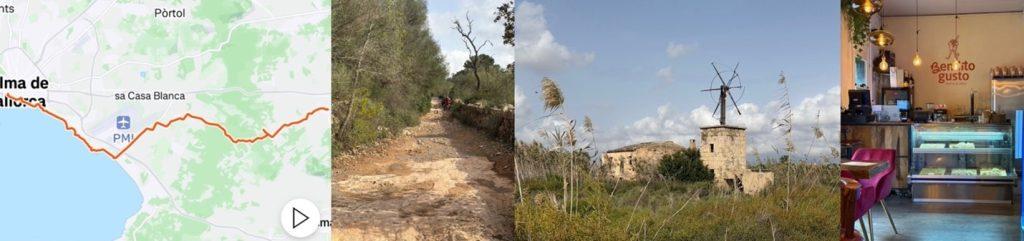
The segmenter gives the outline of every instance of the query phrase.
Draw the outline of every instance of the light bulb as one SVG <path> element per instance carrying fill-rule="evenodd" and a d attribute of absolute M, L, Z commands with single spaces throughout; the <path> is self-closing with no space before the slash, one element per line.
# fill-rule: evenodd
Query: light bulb
<path fill-rule="evenodd" d="M 955 71 L 959 71 L 961 69 L 961 65 L 960 61 L 956 58 L 954 58 L 952 65 L 952 69 Z"/>
<path fill-rule="evenodd" d="M 889 65 L 888 65 L 886 57 L 883 55 L 879 65 L 879 69 L 883 71 L 888 71 L 889 69 Z"/>
<path fill-rule="evenodd" d="M 918 67 L 922 64 L 922 62 L 921 58 L 917 52 L 915 52 L 915 55 L 912 61 L 913 66 Z"/>
<path fill-rule="evenodd" d="M 863 2 L 862 8 L 864 12 L 869 14 L 874 13 L 874 5 L 872 2 L 872 0 L 867 0 Z"/>
<path fill-rule="evenodd" d="M 867 34 L 872 43 L 878 46 L 883 48 L 893 44 L 894 40 L 891 33 L 883 29 L 879 29 L 871 31 Z"/>

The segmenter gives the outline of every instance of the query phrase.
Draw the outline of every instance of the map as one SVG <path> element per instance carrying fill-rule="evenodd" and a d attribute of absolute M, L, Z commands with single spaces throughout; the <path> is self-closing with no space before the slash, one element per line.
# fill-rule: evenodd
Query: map
<path fill-rule="evenodd" d="M 6 197 L 0 203 L 9 218 L 0 222 L 6 240 L 328 240 L 330 231 L 331 130 L 330 97 L 330 0 L 186 0 L 164 1 L 137 0 L 51 1 L 0 0 L 0 153 L 0 195 Z"/>

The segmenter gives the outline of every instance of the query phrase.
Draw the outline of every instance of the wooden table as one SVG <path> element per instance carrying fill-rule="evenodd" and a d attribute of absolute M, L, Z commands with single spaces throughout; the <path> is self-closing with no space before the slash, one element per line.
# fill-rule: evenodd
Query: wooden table
<path fill-rule="evenodd" d="M 858 179 L 868 179 L 884 171 L 889 168 L 889 163 L 885 161 L 880 160 L 854 161 L 843 159 L 840 165 L 842 171 L 846 171 L 852 174 L 853 178 Z"/>
<path fill-rule="evenodd" d="M 913 123 L 902 122 L 890 123 L 883 122 L 883 123 L 874 122 L 863 124 L 853 124 L 845 123 L 841 124 L 841 128 L 844 138 L 840 141 L 846 143 L 851 143 L 856 142 L 860 144 L 848 151 L 846 158 L 850 158 L 857 148 L 872 148 L 891 149 L 896 150 L 896 159 L 890 164 L 893 171 L 892 188 L 901 189 L 905 190 L 909 192 L 909 168 L 912 154 L 911 135 L 910 136 Z"/>

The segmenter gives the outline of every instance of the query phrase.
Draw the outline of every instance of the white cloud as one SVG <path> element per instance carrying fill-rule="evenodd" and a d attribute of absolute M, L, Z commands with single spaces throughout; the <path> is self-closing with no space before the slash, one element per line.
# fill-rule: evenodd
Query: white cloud
<path fill-rule="evenodd" d="M 449 70 L 449 74 L 453 74 L 463 68 L 463 64 L 469 59 L 469 52 L 464 49 L 456 49 L 454 50 L 442 50 L 442 53 L 444 56 L 448 70 Z"/>
<path fill-rule="evenodd" d="M 659 69 L 655 74 L 656 77 L 662 81 L 666 83 L 670 83 L 674 81 L 675 80 L 673 71 L 671 66 L 666 66 L 666 67 Z"/>
<path fill-rule="evenodd" d="M 550 139 L 545 137 L 545 136 L 557 130 L 560 131 L 565 130 L 568 125 L 568 121 L 558 118 L 560 116 L 553 116 L 534 120 L 516 120 L 516 140 L 519 141 L 528 142 L 537 141 L 546 145 L 552 144 Z"/>
<path fill-rule="evenodd" d="M 502 36 L 505 28 L 499 23 L 493 21 L 495 9 L 505 0 L 459 0 L 456 9 L 447 11 L 428 9 L 428 26 L 433 37 L 437 42 L 444 56 L 450 75 L 464 68 L 463 64 L 469 57 L 468 51 L 463 44 L 461 37 L 456 30 L 452 29 L 454 20 L 458 20 L 465 24 L 467 12 L 473 23 L 473 36 L 478 38 L 479 44 L 489 41 L 488 45 L 482 49 L 480 53 L 492 56 L 498 65 L 504 66 L 515 61 L 514 50 L 511 46 L 502 44 Z"/>
<path fill-rule="evenodd" d="M 515 106 L 519 107 L 520 106 L 521 106 L 526 97 L 525 94 L 523 94 L 518 85 L 518 84 L 515 85 L 514 100 Z"/>
<path fill-rule="evenodd" d="M 555 72 L 573 66 L 584 66 L 592 62 L 595 58 L 595 53 L 575 53 L 556 41 L 554 35 L 549 31 L 544 14 L 544 6 L 529 2 L 520 2 L 517 8 L 516 42 L 515 57 L 518 65 L 545 73 Z"/>
<path fill-rule="evenodd" d="M 532 109 L 526 102 L 527 95 L 523 92 L 518 84 L 515 84 L 514 99 L 515 112 L 516 116 L 532 116 Z"/>
<path fill-rule="evenodd" d="M 713 112 L 716 107 L 703 105 L 684 113 L 675 111 L 670 103 L 658 107 L 656 115 L 644 117 L 630 124 L 598 133 L 599 137 L 602 141 L 599 145 L 601 151 L 641 142 L 670 140 L 682 145 L 687 145 L 691 139 L 700 140 L 700 127 L 705 126 L 718 125 L 717 113 Z M 839 116 L 839 87 L 837 86 L 823 93 L 797 101 L 793 108 L 793 120 L 792 141 L 797 148 L 794 155 L 798 158 L 803 158 L 816 161 L 830 154 L 833 148 L 838 148 Z M 727 108 L 727 124 L 739 126 L 747 128 L 747 138 L 748 160 L 756 161 L 755 152 L 760 154 L 763 158 L 776 157 L 785 146 L 785 135 L 782 129 L 771 127 L 772 120 L 780 115 L 777 110 L 781 102 L 771 101 L 760 106 L 754 103 L 743 103 L 738 106 L 743 115 L 737 115 L 734 107 Z M 817 137 L 813 128 L 820 128 L 823 136 Z"/>
<path fill-rule="evenodd" d="M 696 44 L 684 44 L 680 43 L 670 42 L 667 47 L 666 50 L 667 55 L 671 58 L 674 59 L 689 53 L 696 48 Z"/>

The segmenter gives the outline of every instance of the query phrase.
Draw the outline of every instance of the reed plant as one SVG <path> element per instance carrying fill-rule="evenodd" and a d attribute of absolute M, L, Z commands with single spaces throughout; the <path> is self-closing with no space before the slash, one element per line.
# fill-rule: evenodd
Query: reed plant
<path fill-rule="evenodd" d="M 556 125 L 541 131 L 547 143 L 533 142 L 517 142 L 516 147 L 516 171 L 518 190 L 515 214 L 516 240 L 798 240 L 834 240 L 838 238 L 838 165 L 830 161 L 813 159 L 805 154 L 799 160 L 792 155 L 764 159 L 751 168 L 774 172 L 775 181 L 759 193 L 750 195 L 734 190 L 715 186 L 712 181 L 683 181 L 655 174 L 629 181 L 603 176 L 597 167 L 598 155 L 592 121 L 587 117 L 581 130 L 577 131 L 576 122 L 565 114 L 563 105 L 566 100 L 555 81 L 546 77 L 542 82 L 542 95 L 548 114 L 543 118 L 554 118 Z M 815 137 L 823 141 L 825 137 L 819 126 L 814 128 Z M 796 146 L 790 149 L 788 145 L 782 149 L 790 153 L 801 151 Z M 814 158 L 833 159 L 834 155 Z"/>

